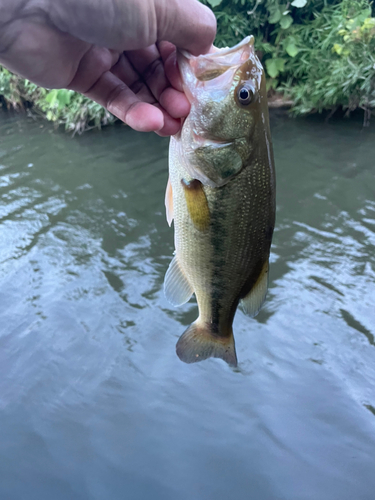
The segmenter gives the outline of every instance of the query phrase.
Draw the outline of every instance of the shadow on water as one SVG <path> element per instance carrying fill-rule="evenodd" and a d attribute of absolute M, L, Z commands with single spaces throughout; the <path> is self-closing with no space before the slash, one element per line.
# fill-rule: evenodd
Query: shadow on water
<path fill-rule="evenodd" d="M 198 314 L 194 301 L 174 310 L 163 297 L 162 280 L 173 252 L 173 232 L 165 222 L 164 193 L 167 177 L 168 141 L 154 135 L 138 134 L 121 125 L 73 138 L 42 123 L 2 113 L 0 119 L 0 497 L 6 499 L 125 499 L 204 499 L 253 498 L 259 500 L 369 500 L 373 498 L 375 455 L 375 378 L 374 313 L 375 243 L 374 126 L 363 130 L 361 122 L 333 119 L 326 123 L 321 117 L 293 120 L 278 112 L 271 115 L 277 171 L 277 222 L 271 259 L 271 279 L 268 301 L 254 321 L 238 313 L 234 325 L 239 366 L 235 371 L 217 359 L 187 367 L 175 355 L 175 341 Z"/>

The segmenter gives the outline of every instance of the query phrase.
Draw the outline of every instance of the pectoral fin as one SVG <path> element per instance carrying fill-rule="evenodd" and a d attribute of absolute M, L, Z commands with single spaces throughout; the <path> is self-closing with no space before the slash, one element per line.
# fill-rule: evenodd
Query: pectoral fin
<path fill-rule="evenodd" d="M 181 183 L 183 187 L 187 206 L 190 217 L 194 225 L 198 230 L 203 231 L 209 227 L 210 219 L 210 214 L 207 199 L 202 184 L 199 180 L 195 179 L 189 182 L 182 180 Z"/>
<path fill-rule="evenodd" d="M 164 285 L 164 292 L 167 299 L 171 304 L 175 306 L 179 306 L 187 302 L 190 298 L 193 293 L 193 290 L 186 276 L 180 266 L 176 257 L 174 257 L 170 264 L 165 276 Z"/>
<path fill-rule="evenodd" d="M 256 282 L 250 291 L 241 301 L 241 306 L 244 313 L 252 317 L 256 316 L 265 300 L 267 292 L 268 287 L 269 265 L 268 259 L 264 264 L 260 274 Z"/>
<path fill-rule="evenodd" d="M 174 217 L 173 208 L 173 194 L 172 187 L 169 177 L 166 189 L 165 198 L 166 216 L 169 227 L 170 226 Z"/>

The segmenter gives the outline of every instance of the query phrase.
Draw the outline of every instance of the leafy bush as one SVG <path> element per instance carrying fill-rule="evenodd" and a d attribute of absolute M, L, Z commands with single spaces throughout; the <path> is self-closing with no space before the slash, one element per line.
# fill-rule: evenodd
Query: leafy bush
<path fill-rule="evenodd" d="M 363 123 L 367 124 L 371 113 L 370 109 L 375 107 L 375 18 L 371 17 L 371 9 L 367 0 L 346 0 L 339 5 L 325 8 L 312 22 L 305 26 L 295 26 L 292 32 L 296 45 L 299 49 L 297 54 L 286 63 L 285 70 L 288 78 L 283 87 L 295 101 L 294 113 L 304 113 L 316 110 L 330 109 L 334 112 L 340 105 L 349 112 L 357 108 L 362 108 L 365 112 L 365 119 Z"/>
<path fill-rule="evenodd" d="M 368 123 L 371 108 L 375 108 L 375 27 L 374 9 L 369 0 L 297 0 L 289 2 L 282 0 L 201 0 L 213 8 L 218 20 L 218 35 L 216 43 L 220 46 L 233 44 L 251 32 L 255 37 L 255 45 L 268 74 L 268 88 L 286 92 L 294 101 L 294 114 L 302 114 L 317 110 L 329 109 L 333 111 L 341 106 L 349 112 L 357 108 L 365 109 L 365 123 Z"/>
<path fill-rule="evenodd" d="M 32 106 L 34 111 L 41 114 L 58 125 L 64 125 L 67 130 L 77 134 L 94 127 L 99 128 L 104 125 L 114 122 L 117 119 L 103 107 L 80 94 L 64 89 L 58 89 L 48 90 L 40 87 L 11 73 L 7 69 L 0 67 L 0 95 L 3 103 L 7 108 L 20 109 L 28 108 Z"/>

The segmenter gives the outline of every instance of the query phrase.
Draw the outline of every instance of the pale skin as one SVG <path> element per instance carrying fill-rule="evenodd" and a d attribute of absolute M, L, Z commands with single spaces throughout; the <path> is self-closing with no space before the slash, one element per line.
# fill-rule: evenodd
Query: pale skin
<path fill-rule="evenodd" d="M 196 55 L 209 52 L 216 33 L 216 21 L 212 12 L 196 0 L 0 0 L 0 64 L 43 87 L 72 89 L 83 94 L 102 105 L 132 128 L 139 131 L 154 131 L 163 136 L 174 135 L 181 127 L 181 121 L 189 112 L 190 106 L 182 90 L 181 80 L 176 61 L 176 47 L 187 50 Z"/>

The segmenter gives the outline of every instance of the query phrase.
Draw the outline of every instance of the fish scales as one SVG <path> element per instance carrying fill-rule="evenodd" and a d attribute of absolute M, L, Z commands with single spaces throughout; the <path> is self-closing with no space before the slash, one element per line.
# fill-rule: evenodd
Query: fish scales
<path fill-rule="evenodd" d="M 182 360 L 189 363 L 212 357 L 220 357 L 232 365 L 237 364 L 232 328 L 232 323 L 238 304 L 242 299 L 246 313 L 253 315 L 257 314 L 266 293 L 269 255 L 275 216 L 275 181 L 263 70 L 253 51 L 252 40 L 248 38 L 236 47 L 198 58 L 181 56 L 180 65 L 186 93 L 192 104 L 192 110 L 183 127 L 181 134 L 171 138 L 169 164 L 175 235 L 175 261 L 166 274 L 165 289 L 167 297 L 175 304 L 185 302 L 195 292 L 200 315 L 181 337 L 177 345 L 177 352 Z M 215 78 L 192 79 L 197 59 L 206 64 Z M 231 68 L 221 73 L 211 68 L 221 59 L 231 59 Z M 253 100 L 242 106 L 238 96 L 248 96 L 244 89 L 253 91 Z M 226 78 L 227 88 L 215 88 L 215 80 L 220 84 Z M 175 301 L 174 296 L 178 288 L 176 282 L 184 290 Z M 193 93 L 196 85 L 198 96 Z"/>

